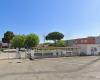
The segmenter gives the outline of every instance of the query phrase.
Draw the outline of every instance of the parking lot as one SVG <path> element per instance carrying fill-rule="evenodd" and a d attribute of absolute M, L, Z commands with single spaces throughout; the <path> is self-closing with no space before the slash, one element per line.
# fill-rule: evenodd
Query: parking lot
<path fill-rule="evenodd" d="M 25 59 L 20 59 L 4 60 L 0 60 L 0 80 L 100 80 L 100 58 L 99 56 L 96 56 L 92 57 L 71 57 L 55 58 L 49 58 L 41 59 L 37 59 L 33 61 L 32 61 Z"/>

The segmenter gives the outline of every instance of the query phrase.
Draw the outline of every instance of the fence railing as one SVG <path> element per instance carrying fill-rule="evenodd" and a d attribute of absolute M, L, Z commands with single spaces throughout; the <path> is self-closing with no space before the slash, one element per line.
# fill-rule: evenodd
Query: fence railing
<path fill-rule="evenodd" d="M 10 52 L 5 51 L 7 52 L 0 52 L 0 59 L 9 59 L 18 58 L 18 55 L 20 55 L 20 58 L 28 58 L 29 57 L 29 53 L 31 53 L 32 57 L 37 58 L 50 57 L 60 57 L 73 56 L 77 56 L 79 53 L 79 48 L 65 47 L 55 47 L 57 48 L 54 47 L 50 48 L 32 48 L 34 49 L 30 51 L 32 52 L 27 52 L 26 50 L 24 51 L 19 51 L 19 54 L 15 52 L 13 51 L 15 50 L 11 51 L 10 49 Z"/>

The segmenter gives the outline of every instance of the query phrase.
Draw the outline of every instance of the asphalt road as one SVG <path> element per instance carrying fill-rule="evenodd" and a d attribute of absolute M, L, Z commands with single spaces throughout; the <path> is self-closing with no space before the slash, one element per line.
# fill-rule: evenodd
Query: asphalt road
<path fill-rule="evenodd" d="M 33 61 L 21 59 L 20 60 L 16 59 L 12 60 L 0 60 L 0 80 L 100 80 L 100 58 L 99 56 L 96 56 L 92 57 L 74 57 L 58 58 L 54 58 L 42 59 L 38 59 Z"/>

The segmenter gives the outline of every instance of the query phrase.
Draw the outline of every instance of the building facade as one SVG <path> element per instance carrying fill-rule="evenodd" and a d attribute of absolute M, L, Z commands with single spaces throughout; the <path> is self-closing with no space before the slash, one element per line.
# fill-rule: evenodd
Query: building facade
<path fill-rule="evenodd" d="M 69 47 L 70 46 L 82 44 L 100 44 L 100 37 L 88 37 L 86 38 L 81 38 L 69 40 L 66 40 L 66 45 L 67 43 Z"/>
<path fill-rule="evenodd" d="M 83 53 L 87 54 L 88 55 L 100 55 L 100 36 L 95 36 L 97 37 L 93 37 L 81 38 L 69 40 L 66 41 L 66 44 L 68 44 L 68 46 L 73 47 L 79 47 L 80 48 L 80 52 L 79 50 L 80 54 Z"/>
<path fill-rule="evenodd" d="M 9 47 L 8 43 L 3 43 L 1 40 L 0 42 L 0 47 L 4 48 L 8 48 Z"/>

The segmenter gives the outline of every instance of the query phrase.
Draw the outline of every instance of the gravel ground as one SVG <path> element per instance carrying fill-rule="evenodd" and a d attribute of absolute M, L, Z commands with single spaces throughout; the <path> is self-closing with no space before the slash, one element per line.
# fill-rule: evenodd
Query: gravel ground
<path fill-rule="evenodd" d="M 92 57 L 73 57 L 57 58 L 53 58 L 41 59 L 37 59 L 33 61 L 32 61 L 25 59 L 21 59 L 5 60 L 0 60 L 0 80 L 100 80 L 100 58 L 99 56 L 96 56 Z"/>

